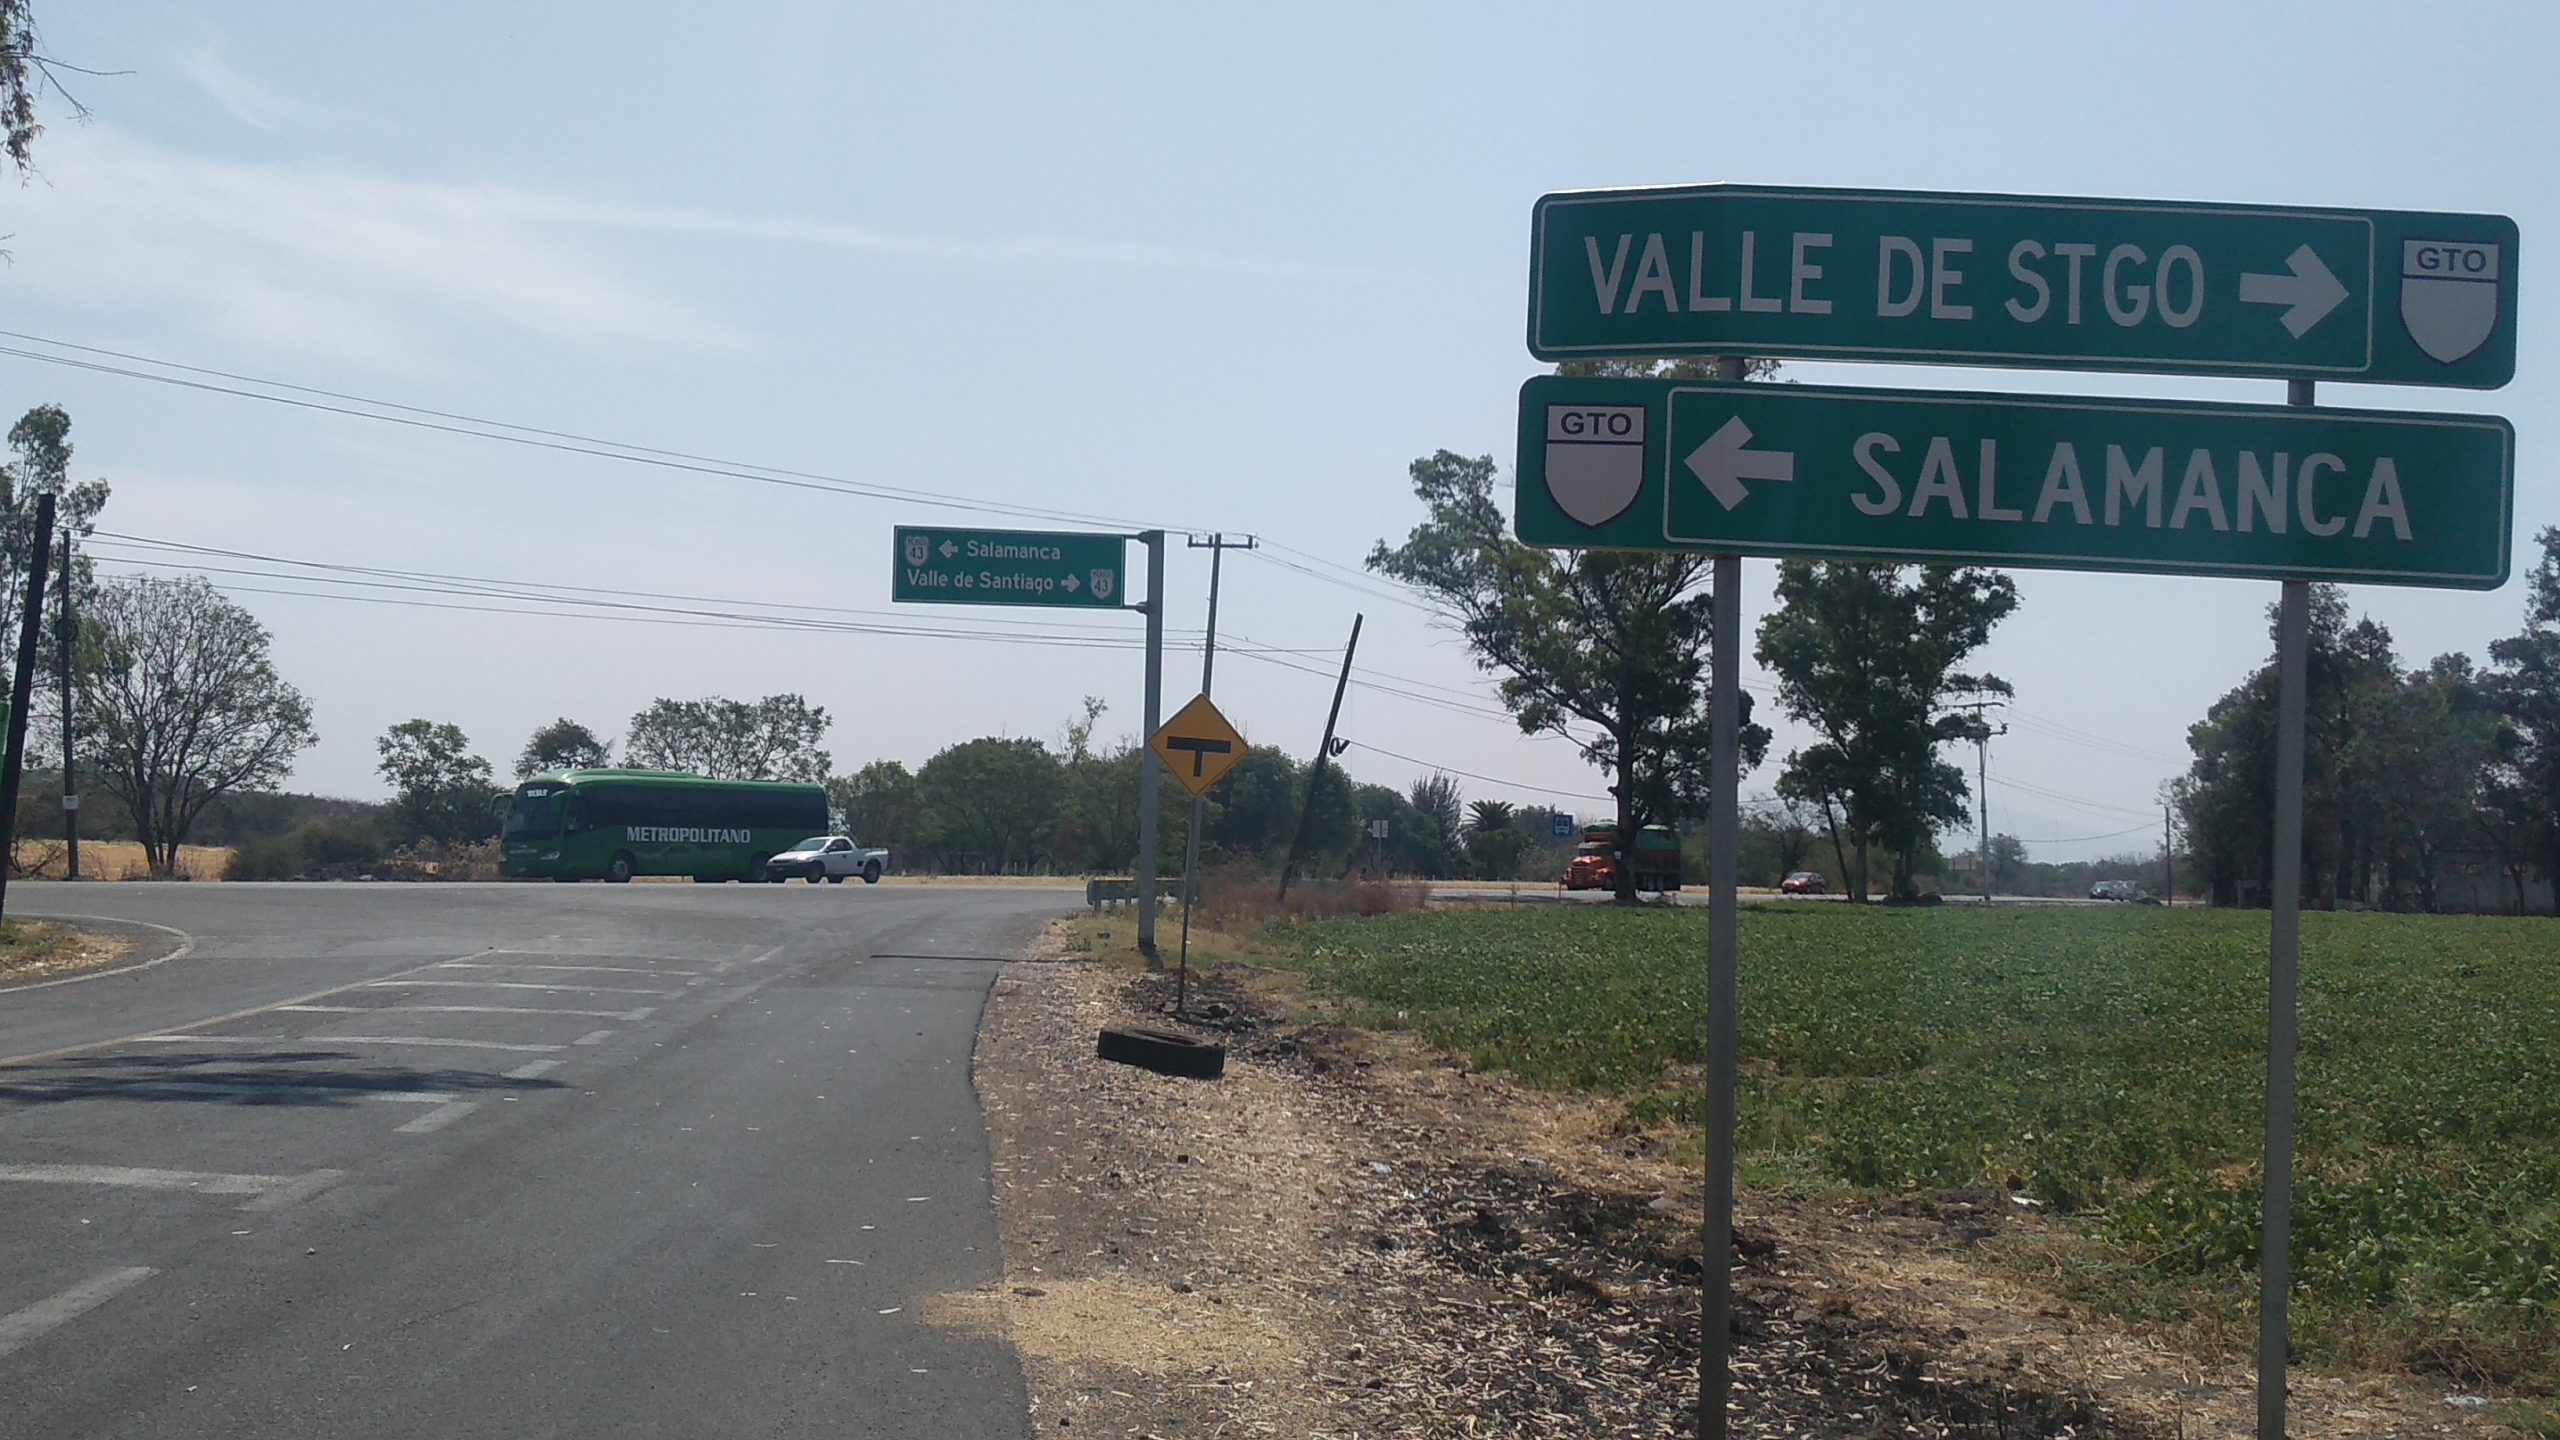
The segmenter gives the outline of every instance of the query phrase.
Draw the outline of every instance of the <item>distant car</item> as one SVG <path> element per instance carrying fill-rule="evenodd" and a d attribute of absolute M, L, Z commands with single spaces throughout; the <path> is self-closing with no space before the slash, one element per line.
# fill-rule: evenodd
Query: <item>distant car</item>
<path fill-rule="evenodd" d="M 2122 880 L 2100 880 L 2093 884 L 2088 894 L 2090 899 L 2131 903 L 2140 902 L 2144 897 L 2142 891 L 2134 882 Z"/>
<path fill-rule="evenodd" d="M 859 876 L 866 884 L 878 883 L 890 858 L 888 850 L 861 847 L 850 837 L 837 835 L 808 838 L 770 857 L 763 866 L 765 878 L 778 883 L 798 876 L 812 883 L 840 883 L 848 877 Z"/>
<path fill-rule="evenodd" d="M 1781 893 L 1789 895 L 1818 895 L 1830 893 L 1827 880 L 1820 872 L 1798 871 L 1786 876 L 1780 886 Z"/>

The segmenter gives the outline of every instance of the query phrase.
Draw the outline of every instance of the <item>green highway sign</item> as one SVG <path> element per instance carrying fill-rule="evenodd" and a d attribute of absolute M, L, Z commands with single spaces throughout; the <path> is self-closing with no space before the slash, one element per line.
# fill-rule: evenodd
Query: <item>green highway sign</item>
<path fill-rule="evenodd" d="M 2265 376 L 2491 389 L 2511 381 L 2516 357 L 2518 227 L 2503 216 L 2082 199 L 1717 185 L 1547 194 L 1534 206 L 1527 346 L 1539 359 L 1720 355 Z"/>
<path fill-rule="evenodd" d="M 2491 589 L 2509 574 L 2514 432 L 2507 420 L 2486 416 L 2043 396 L 1546 376 L 1530 380 L 1521 393 L 1515 524 L 1520 540 L 1537 546 L 2211 575 Z"/>
<path fill-rule="evenodd" d="M 1087 533 L 965 530 L 898 526 L 893 539 L 893 602 L 1119 608 L 1125 605 L 1125 536 Z"/>

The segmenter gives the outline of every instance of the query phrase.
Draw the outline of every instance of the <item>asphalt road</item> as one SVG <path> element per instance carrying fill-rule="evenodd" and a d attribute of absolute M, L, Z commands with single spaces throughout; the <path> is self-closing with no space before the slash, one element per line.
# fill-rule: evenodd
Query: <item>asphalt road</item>
<path fill-rule="evenodd" d="M 153 927 L 160 963 L 75 982 L 0 991 L 0 1437 L 164 1437 L 999 1436 L 1027 1434 L 1021 1376 L 1004 1346 L 920 1325 L 921 1299 L 999 1279 L 988 1160 L 969 1059 L 994 964 L 1078 897 L 1055 891 L 920 887 L 11 885 L 10 914 L 99 916 Z"/>

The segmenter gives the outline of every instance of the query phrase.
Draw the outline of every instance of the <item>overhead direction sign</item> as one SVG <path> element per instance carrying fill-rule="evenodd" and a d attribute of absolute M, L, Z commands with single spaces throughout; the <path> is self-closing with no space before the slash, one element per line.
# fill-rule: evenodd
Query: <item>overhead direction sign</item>
<path fill-rule="evenodd" d="M 1699 354 L 2335 379 L 2495 389 L 2512 380 L 2516 355 L 2518 227 L 2505 216 L 2035 197 L 1718 185 L 1548 194 L 1534 206 L 1527 345 L 1542 360 Z"/>
<path fill-rule="evenodd" d="M 893 537 L 893 602 L 1115 608 L 1125 606 L 1125 536 L 1087 533 L 966 530 L 898 526 Z"/>
<path fill-rule="evenodd" d="M 1524 543 L 1552 548 L 1645 550 L 2253 577 L 2491 589 L 2508 578 L 2514 429 L 2488 416 L 2067 397 L 1553 377 L 1532 378 L 1522 389 L 1514 525 Z"/>
<path fill-rule="evenodd" d="M 1223 780 L 1248 753 L 1246 742 L 1206 695 L 1197 696 L 1151 737 L 1147 743 L 1179 785 L 1194 797 L 1200 797 Z"/>

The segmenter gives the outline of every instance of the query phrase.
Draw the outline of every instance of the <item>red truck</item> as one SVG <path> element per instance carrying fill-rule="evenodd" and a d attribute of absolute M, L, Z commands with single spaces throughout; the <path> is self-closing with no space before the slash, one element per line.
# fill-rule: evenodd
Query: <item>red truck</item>
<path fill-rule="evenodd" d="M 1645 826 L 1637 833 L 1630 860 L 1638 893 L 1676 893 L 1682 886 L 1683 858 L 1678 835 L 1665 826 Z M 1618 827 L 1612 822 L 1598 822 L 1586 826 L 1562 882 L 1567 890 L 1615 890 L 1621 849 Z"/>

